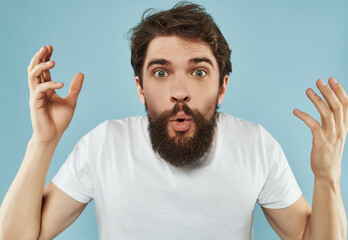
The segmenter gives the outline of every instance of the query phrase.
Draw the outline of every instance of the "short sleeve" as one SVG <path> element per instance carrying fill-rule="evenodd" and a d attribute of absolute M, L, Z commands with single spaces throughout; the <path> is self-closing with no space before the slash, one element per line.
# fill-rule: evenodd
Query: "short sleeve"
<path fill-rule="evenodd" d="M 289 206 L 295 202 L 301 197 L 302 193 L 300 188 L 290 167 L 286 157 L 279 143 L 265 130 L 265 139 L 266 155 L 271 161 L 270 167 L 267 178 L 259 195 L 257 201 L 262 207 L 273 209 L 277 209 L 284 208 Z"/>
<path fill-rule="evenodd" d="M 102 125 L 105 124 L 101 124 L 91 131 L 82 138 L 76 145 L 73 150 L 70 154 L 67 159 L 58 172 L 52 180 L 53 183 L 64 192 L 76 200 L 83 203 L 87 203 L 92 200 L 94 195 L 93 193 L 94 165 L 100 138 Z"/>

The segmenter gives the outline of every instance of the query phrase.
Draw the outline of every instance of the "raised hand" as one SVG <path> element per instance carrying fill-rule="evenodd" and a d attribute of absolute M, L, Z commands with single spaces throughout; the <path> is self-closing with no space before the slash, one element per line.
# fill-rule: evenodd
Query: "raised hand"
<path fill-rule="evenodd" d="M 341 164 L 344 146 L 348 128 L 348 98 L 346 93 L 343 88 L 334 78 L 330 78 L 329 83 L 330 87 L 321 79 L 317 81 L 317 86 L 327 103 L 311 89 L 306 90 L 306 94 L 313 103 L 321 115 L 321 121 L 322 125 L 308 114 L 295 109 L 294 114 L 303 121 L 311 129 L 313 137 L 313 145 L 311 155 L 311 167 L 313 172 L 316 177 L 324 178 L 330 180 L 336 180 L 340 178 L 341 172 Z"/>
<path fill-rule="evenodd" d="M 77 103 L 77 99 L 83 83 L 84 75 L 81 73 L 76 74 L 72 80 L 68 94 L 66 98 L 62 98 L 56 94 L 55 89 L 60 89 L 63 87 L 63 83 L 55 82 L 51 81 L 51 76 L 49 70 L 53 68 L 56 62 L 50 60 L 53 49 L 51 45 L 43 46 L 33 57 L 28 68 L 28 77 L 30 93 L 30 109 L 33 132 L 33 138 L 38 141 L 44 143 L 49 143 L 60 139 L 60 138 L 70 123 Z"/>

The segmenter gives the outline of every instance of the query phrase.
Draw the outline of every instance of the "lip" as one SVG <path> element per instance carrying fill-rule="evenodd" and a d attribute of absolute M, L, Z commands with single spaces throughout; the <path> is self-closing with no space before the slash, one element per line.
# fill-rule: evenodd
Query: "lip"
<path fill-rule="evenodd" d="M 170 121 L 177 121 L 179 119 L 188 120 L 192 120 L 192 117 L 189 116 L 182 111 L 178 112 L 175 116 L 170 118 Z"/>
<path fill-rule="evenodd" d="M 180 122 L 180 121 L 173 120 L 172 122 L 171 120 L 171 124 L 174 130 L 178 132 L 182 132 L 187 131 L 191 126 L 191 122 L 193 121 L 189 120 L 185 120 Z"/>

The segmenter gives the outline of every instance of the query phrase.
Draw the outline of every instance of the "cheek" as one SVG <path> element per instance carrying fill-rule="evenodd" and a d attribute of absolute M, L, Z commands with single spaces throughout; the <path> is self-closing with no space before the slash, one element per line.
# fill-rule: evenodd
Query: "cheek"
<path fill-rule="evenodd" d="M 202 112 L 207 112 L 212 106 L 216 107 L 215 106 L 217 100 L 218 92 L 218 88 L 219 87 L 214 84 L 205 84 L 207 85 L 202 85 L 198 87 L 192 87 L 191 90 L 191 100 L 192 108 L 196 108 Z"/>
<path fill-rule="evenodd" d="M 156 113 L 160 113 L 167 109 L 171 107 L 168 103 L 169 102 L 170 104 L 170 101 L 168 101 L 168 94 L 165 89 L 161 86 L 157 84 L 147 84 L 149 85 L 144 85 L 144 94 L 146 103 L 149 109 L 150 109 Z"/>

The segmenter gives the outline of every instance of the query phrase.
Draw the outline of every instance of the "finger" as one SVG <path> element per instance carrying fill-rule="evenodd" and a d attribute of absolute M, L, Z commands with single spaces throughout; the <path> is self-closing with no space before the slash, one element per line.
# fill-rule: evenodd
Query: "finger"
<path fill-rule="evenodd" d="M 326 85 L 324 81 L 321 79 L 316 82 L 318 88 L 322 94 L 329 106 L 334 116 L 334 121 L 335 125 L 334 129 L 336 133 L 342 133 L 343 129 L 343 108 L 341 103 L 335 94 L 328 85 Z"/>
<path fill-rule="evenodd" d="M 33 97 L 33 101 L 41 99 L 45 97 L 47 91 L 52 90 L 63 88 L 64 84 L 60 82 L 55 82 L 49 81 L 51 82 L 46 82 L 38 85 L 35 90 Z"/>
<path fill-rule="evenodd" d="M 312 102 L 315 106 L 319 112 L 322 117 L 323 121 L 324 119 L 323 127 L 325 124 L 325 129 L 324 129 L 330 136 L 331 138 L 331 134 L 335 131 L 335 127 L 334 116 L 331 110 L 321 98 L 310 88 L 306 91 L 306 93 L 307 95 Z"/>
<path fill-rule="evenodd" d="M 47 62 L 41 63 L 37 65 L 29 72 L 28 76 L 30 79 L 39 78 L 43 71 L 45 71 L 54 67 L 55 66 L 55 62 L 54 61 L 51 61 Z"/>
<path fill-rule="evenodd" d="M 54 48 L 50 45 L 47 46 L 48 51 L 46 55 L 43 60 L 44 61 L 49 61 L 52 55 L 53 49 Z"/>
<path fill-rule="evenodd" d="M 84 78 L 84 75 L 81 73 L 77 73 L 72 80 L 68 94 L 66 98 L 65 98 L 72 106 L 76 107 L 77 101 L 78 96 L 81 90 Z"/>
<path fill-rule="evenodd" d="M 313 118 L 308 114 L 297 109 L 294 109 L 293 114 L 297 117 L 301 119 L 311 130 L 313 137 L 319 139 L 324 139 L 324 137 L 322 129 L 320 123 Z"/>
<path fill-rule="evenodd" d="M 341 85 L 341 84 L 336 81 L 337 80 L 332 77 L 329 80 L 330 87 L 331 87 L 334 92 L 341 103 L 343 108 L 343 112 L 344 124 L 348 129 L 348 98 L 346 93 L 344 89 Z"/>
<path fill-rule="evenodd" d="M 44 70 L 42 74 L 43 78 L 42 81 L 44 82 L 51 81 L 51 75 L 49 70 L 45 70 L 45 72 Z"/>
<path fill-rule="evenodd" d="M 47 46 L 48 51 L 45 57 L 43 58 L 43 62 L 51 61 L 50 60 L 52 55 L 53 49 L 54 48 L 50 45 Z M 43 71 L 42 76 L 41 82 L 44 82 L 51 81 L 51 75 L 49 70 L 45 70 L 47 71 Z"/>
<path fill-rule="evenodd" d="M 43 46 L 33 57 L 27 69 L 29 73 L 37 64 L 38 64 L 42 62 L 42 60 L 46 55 L 48 50 L 46 46 Z"/>
<path fill-rule="evenodd" d="M 34 90 L 38 84 L 40 84 L 42 80 L 41 77 L 42 77 L 41 75 L 43 71 L 50 69 L 54 67 L 55 63 L 54 61 L 48 61 L 50 62 L 40 63 L 40 64 L 35 66 L 33 70 L 28 73 L 28 76 L 29 86 L 31 90 Z"/>
<path fill-rule="evenodd" d="M 321 116 L 322 129 L 325 131 L 327 130 L 327 127 L 324 119 L 322 115 Z"/>

